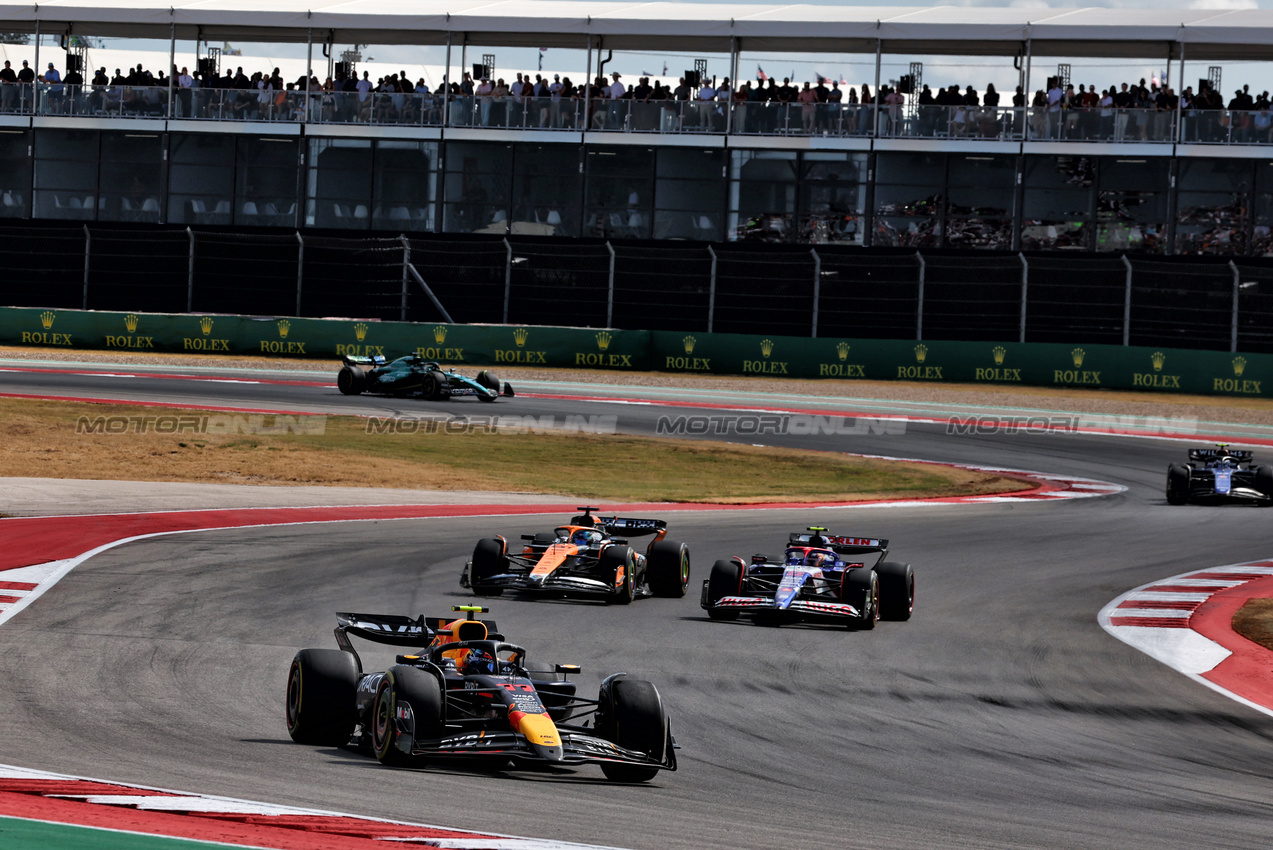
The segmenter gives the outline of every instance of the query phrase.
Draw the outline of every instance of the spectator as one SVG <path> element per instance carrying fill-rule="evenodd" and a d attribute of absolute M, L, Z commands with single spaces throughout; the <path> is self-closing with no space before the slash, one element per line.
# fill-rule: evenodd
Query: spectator
<path fill-rule="evenodd" d="M 12 69 L 10 61 L 5 60 L 3 69 L 0 69 L 0 110 L 7 112 L 13 112 L 17 101 L 18 87 L 18 80 L 16 72 Z"/>
<path fill-rule="evenodd" d="M 811 88 L 810 83 L 806 81 L 797 98 L 801 106 L 802 131 L 806 134 L 812 134 L 815 128 L 817 95 L 815 91 Z"/>
<path fill-rule="evenodd" d="M 58 112 L 62 111 L 63 89 L 61 82 L 61 76 L 54 66 L 54 62 L 49 62 L 41 80 L 47 87 L 46 92 L 46 101 L 49 112 Z"/>

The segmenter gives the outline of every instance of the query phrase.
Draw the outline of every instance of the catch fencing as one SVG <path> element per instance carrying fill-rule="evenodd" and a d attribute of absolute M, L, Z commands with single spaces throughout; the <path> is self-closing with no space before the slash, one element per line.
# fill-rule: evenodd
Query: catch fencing
<path fill-rule="evenodd" d="M 268 235 L 187 228 L 56 227 L 29 224 L 0 227 L 0 260 L 7 272 L 0 286 L 0 304 L 18 307 L 297 317 L 341 316 L 390 321 L 504 324 L 867 339 L 1021 342 L 1162 347 L 1233 352 L 1273 352 L 1273 261 L 1138 256 L 887 251 L 862 248 L 464 237 L 452 235 L 349 238 L 313 232 Z"/>

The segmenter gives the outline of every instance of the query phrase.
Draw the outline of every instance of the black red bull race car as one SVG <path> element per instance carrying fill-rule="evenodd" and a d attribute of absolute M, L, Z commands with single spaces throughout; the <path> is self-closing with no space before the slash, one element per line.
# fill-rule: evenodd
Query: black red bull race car
<path fill-rule="evenodd" d="M 286 702 L 287 731 L 295 742 L 314 745 L 347 746 L 371 752 L 382 764 L 406 766 L 445 762 L 530 768 L 597 764 L 608 779 L 626 782 L 646 782 L 662 770 L 676 770 L 675 745 L 660 694 L 652 683 L 617 673 L 602 680 L 596 700 L 580 697 L 568 676 L 582 672 L 576 665 L 532 665 L 523 646 L 505 642 L 494 622 L 473 617 L 489 609 L 457 605 L 458 619 L 340 613 L 335 634 L 339 649 L 303 649 L 296 654 L 288 673 Z M 365 672 L 350 637 L 396 646 L 424 648 L 397 656 L 395 664 L 382 672 Z"/>
<path fill-rule="evenodd" d="M 686 544 L 666 540 L 666 521 L 656 519 L 592 516 L 597 507 L 578 507 L 583 513 L 551 531 L 522 536 L 520 551 L 513 551 L 503 536 L 479 540 L 459 582 L 479 596 L 498 596 L 506 590 L 529 594 L 599 598 L 609 603 L 626 604 L 642 596 L 680 597 L 685 595 L 690 573 L 690 554 Z M 628 546 L 628 537 L 655 535 L 643 554 Z"/>
<path fill-rule="evenodd" d="M 873 629 L 879 619 L 907 621 L 914 610 L 915 576 L 910 564 L 888 561 L 888 539 L 834 535 L 820 527 L 809 527 L 806 531 L 791 533 L 782 558 L 754 554 L 749 561 L 736 557 L 716 561 L 702 587 L 700 603 L 712 620 L 736 620 L 741 614 L 767 624 L 814 622 L 843 624 L 850 628 Z"/>
<path fill-rule="evenodd" d="M 1264 505 L 1273 504 L 1273 468 L 1253 463 L 1253 453 L 1248 450 L 1232 450 L 1225 444 L 1219 444 L 1214 448 L 1189 449 L 1187 464 L 1170 464 L 1167 475 L 1166 499 L 1169 504 L 1178 505 L 1190 502 L 1214 504 L 1233 501 L 1241 501 Z"/>

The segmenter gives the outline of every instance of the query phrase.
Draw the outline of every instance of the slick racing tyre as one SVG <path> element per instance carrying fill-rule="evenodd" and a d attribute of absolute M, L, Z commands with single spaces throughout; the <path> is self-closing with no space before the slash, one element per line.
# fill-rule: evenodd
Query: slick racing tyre
<path fill-rule="evenodd" d="M 880 596 L 880 581 L 875 569 L 860 567 L 846 570 L 842 576 L 841 601 L 854 606 L 860 613 L 859 619 L 850 623 L 848 627 L 866 630 L 874 629 L 880 614 L 879 606 Z"/>
<path fill-rule="evenodd" d="M 1168 469 L 1166 491 L 1166 499 L 1169 505 L 1181 505 L 1187 503 L 1190 486 L 1190 468 L 1177 464 L 1171 464 Z M 1257 473 L 1257 486 L 1260 481 Z"/>
<path fill-rule="evenodd" d="M 713 607 L 723 597 L 737 595 L 741 589 L 742 566 L 733 560 L 718 560 L 713 564 L 708 583 L 708 599 Z M 708 609 L 709 618 L 716 620 L 738 620 L 739 612 L 735 610 L 712 607 Z"/>
<path fill-rule="evenodd" d="M 478 384 L 492 390 L 497 397 L 500 392 L 501 387 L 499 379 L 493 374 L 484 370 L 479 372 L 475 379 Z M 484 402 L 493 402 L 496 396 L 481 395 L 477 395 L 478 399 Z"/>
<path fill-rule="evenodd" d="M 1254 480 L 1255 488 L 1270 499 L 1273 499 L 1273 467 L 1263 465 L 1256 468 L 1254 475 Z"/>
<path fill-rule="evenodd" d="M 423 399 L 431 401 L 441 400 L 445 396 L 448 383 L 443 373 L 436 370 L 431 370 L 422 375 L 420 395 Z"/>
<path fill-rule="evenodd" d="M 365 372 L 357 366 L 345 365 L 339 370 L 337 378 L 337 385 L 340 392 L 346 395 L 356 395 L 361 393 L 366 389 L 367 379 Z"/>
<path fill-rule="evenodd" d="M 609 604 L 630 604 L 635 597 L 635 561 L 631 548 L 620 545 L 610 545 L 600 553 L 599 563 L 600 577 L 611 587 L 611 595 L 605 598 Z"/>
<path fill-rule="evenodd" d="M 641 752 L 659 761 L 663 760 L 668 735 L 666 715 L 658 692 L 651 682 L 621 678 L 612 681 L 604 719 L 599 719 L 598 726 L 604 725 L 603 736 L 620 747 Z M 645 782 L 659 773 L 657 768 L 637 765 L 602 763 L 602 772 L 610 780 L 622 782 Z"/>
<path fill-rule="evenodd" d="M 675 598 L 685 596 L 690 574 L 690 556 L 687 544 L 663 540 L 654 543 L 649 547 L 647 566 L 647 584 L 655 596 Z"/>
<path fill-rule="evenodd" d="M 441 737 L 444 731 L 443 695 L 440 681 L 427 671 L 412 667 L 394 666 L 389 669 L 381 680 L 373 703 L 371 721 L 372 745 L 378 760 L 383 764 L 400 766 L 411 763 L 412 757 L 400 747 L 404 742 L 409 750 L 416 739 L 427 740 Z M 400 727 L 399 713 L 403 704 L 410 706 L 414 724 L 413 740 L 403 742 L 404 731 Z"/>
<path fill-rule="evenodd" d="M 475 547 L 470 568 L 469 581 L 474 594 L 478 596 L 498 596 L 502 594 L 502 588 L 494 587 L 482 587 L 481 583 L 491 577 L 507 571 L 507 561 L 504 541 L 497 538 L 487 538 L 479 541 Z"/>
<path fill-rule="evenodd" d="M 340 650 L 320 649 L 303 649 L 298 652 L 289 669 L 286 697 L 286 717 L 289 736 L 298 743 L 334 746 L 341 746 L 348 742 L 357 722 L 355 695 L 359 675 L 357 659 L 351 654 Z"/>
<path fill-rule="evenodd" d="M 909 620 L 913 611 L 915 584 L 913 571 L 910 565 L 898 562 L 884 562 L 876 565 L 875 570 L 878 576 L 880 591 L 880 619 L 894 621 L 904 621 Z"/>

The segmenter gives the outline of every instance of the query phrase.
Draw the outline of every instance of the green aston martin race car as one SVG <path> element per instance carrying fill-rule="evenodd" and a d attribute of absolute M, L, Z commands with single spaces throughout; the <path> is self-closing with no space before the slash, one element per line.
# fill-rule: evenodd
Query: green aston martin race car
<path fill-rule="evenodd" d="M 506 382 L 502 384 L 491 372 L 482 371 L 472 378 L 445 369 L 438 363 L 412 354 L 389 361 L 381 355 L 370 357 L 344 356 L 342 366 L 337 376 L 337 387 L 344 395 L 356 395 L 364 393 L 398 396 L 418 396 L 427 400 L 443 400 L 464 396 L 474 396 L 484 402 L 492 402 L 501 395 L 508 397 L 515 396 L 512 387 Z"/>

